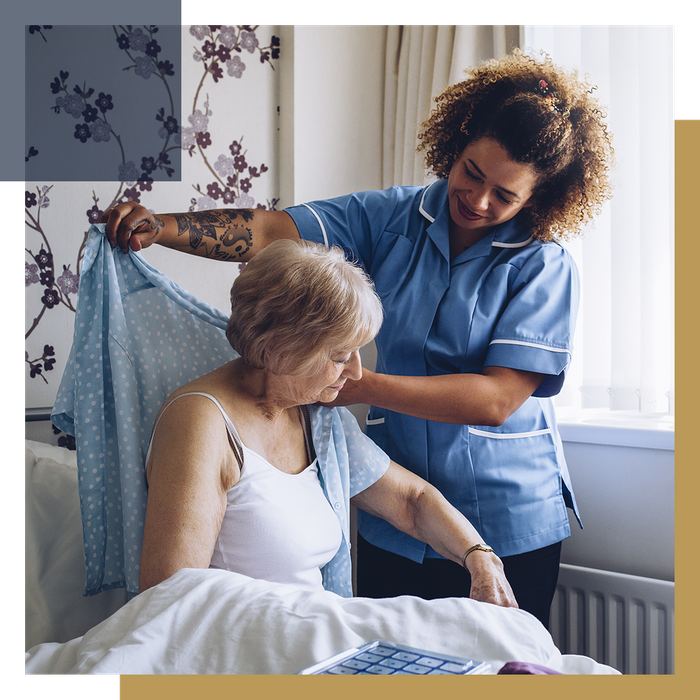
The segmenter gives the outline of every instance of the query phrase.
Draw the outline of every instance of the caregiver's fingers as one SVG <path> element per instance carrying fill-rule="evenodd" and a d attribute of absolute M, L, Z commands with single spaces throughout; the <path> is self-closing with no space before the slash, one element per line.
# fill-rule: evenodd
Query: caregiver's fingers
<path fill-rule="evenodd" d="M 115 206 L 105 211 L 99 221 L 105 224 L 105 236 L 112 247 L 119 247 L 125 254 L 130 246 L 133 251 L 138 251 L 151 245 L 156 241 L 162 227 L 162 220 L 152 214 L 144 207 L 136 202 L 126 202 Z"/>

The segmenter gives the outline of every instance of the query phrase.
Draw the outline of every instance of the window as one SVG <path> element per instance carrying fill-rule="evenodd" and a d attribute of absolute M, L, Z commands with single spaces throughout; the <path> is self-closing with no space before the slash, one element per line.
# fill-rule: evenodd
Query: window
<path fill-rule="evenodd" d="M 566 243 L 580 268 L 582 283 L 582 303 L 579 313 L 574 357 L 565 386 L 556 400 L 558 408 L 599 409 L 661 415 L 673 414 L 673 106 L 672 102 L 673 36 L 672 27 L 558 27 L 524 26 L 520 44 L 525 51 L 546 51 L 558 65 L 589 76 L 601 103 L 608 106 L 608 121 L 614 140 L 616 167 L 613 173 L 614 196 L 582 239 Z"/>

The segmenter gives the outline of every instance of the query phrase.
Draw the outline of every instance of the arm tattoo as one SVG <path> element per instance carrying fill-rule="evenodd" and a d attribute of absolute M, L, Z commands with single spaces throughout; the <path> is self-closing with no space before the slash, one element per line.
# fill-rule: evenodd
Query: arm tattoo
<path fill-rule="evenodd" d="M 204 256 L 226 261 L 233 261 L 238 260 L 252 248 L 252 230 L 244 224 L 252 221 L 255 215 L 249 210 L 215 210 L 173 215 L 177 223 L 178 236 L 188 235 L 190 247 L 194 250 L 204 246 Z"/>
<path fill-rule="evenodd" d="M 136 221 L 132 227 L 132 231 L 142 224 L 148 224 L 149 229 L 153 232 L 149 240 L 153 240 L 159 233 L 162 229 L 164 225 L 163 219 L 157 216 L 153 216 L 153 223 L 146 218 Z"/>

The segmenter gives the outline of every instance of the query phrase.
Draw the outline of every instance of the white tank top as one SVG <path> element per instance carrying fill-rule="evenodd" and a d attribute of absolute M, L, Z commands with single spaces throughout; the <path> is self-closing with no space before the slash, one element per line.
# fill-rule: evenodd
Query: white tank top
<path fill-rule="evenodd" d="M 197 392 L 179 396 L 195 394 L 205 396 L 214 402 L 222 413 L 238 462 L 242 463 L 240 480 L 227 492 L 227 507 L 211 560 L 209 568 L 224 569 L 267 581 L 294 584 L 315 590 L 323 589 L 320 569 L 332 559 L 342 543 L 342 533 L 339 522 L 321 487 L 316 459 L 300 474 L 288 474 L 276 468 L 261 456 L 243 445 L 235 428 L 223 408 L 212 395 Z"/>

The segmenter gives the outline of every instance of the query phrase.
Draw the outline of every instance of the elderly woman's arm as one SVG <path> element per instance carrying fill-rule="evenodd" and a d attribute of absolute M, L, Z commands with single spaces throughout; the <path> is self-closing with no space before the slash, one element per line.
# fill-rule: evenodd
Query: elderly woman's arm
<path fill-rule="evenodd" d="M 425 542 L 443 556 L 461 565 L 464 554 L 475 544 L 484 542 L 470 522 L 445 499 L 439 491 L 419 477 L 391 461 L 389 469 L 377 482 L 352 498 L 352 503 L 363 510 L 386 520 L 402 531 L 421 541 Z M 471 577 L 470 598 L 507 607 L 519 607 L 504 573 L 501 561 L 495 554 L 476 550 L 467 556 L 465 565 Z"/>
<path fill-rule="evenodd" d="M 99 221 L 105 224 L 105 233 L 110 244 L 126 252 L 129 247 L 138 251 L 155 243 L 184 252 L 225 261 L 247 261 L 271 242 L 280 238 L 300 238 L 292 218 L 286 212 L 255 209 L 248 210 L 226 209 L 173 214 L 154 215 L 137 202 L 125 202 L 107 210 Z"/>
<path fill-rule="evenodd" d="M 140 591 L 145 590 L 165 580 L 182 568 L 208 568 L 226 508 L 226 492 L 237 480 L 240 474 L 228 442 L 225 426 L 218 410 L 211 401 L 199 396 L 188 396 L 175 401 L 162 415 L 155 433 L 147 473 L 149 487 L 140 570 Z"/>

